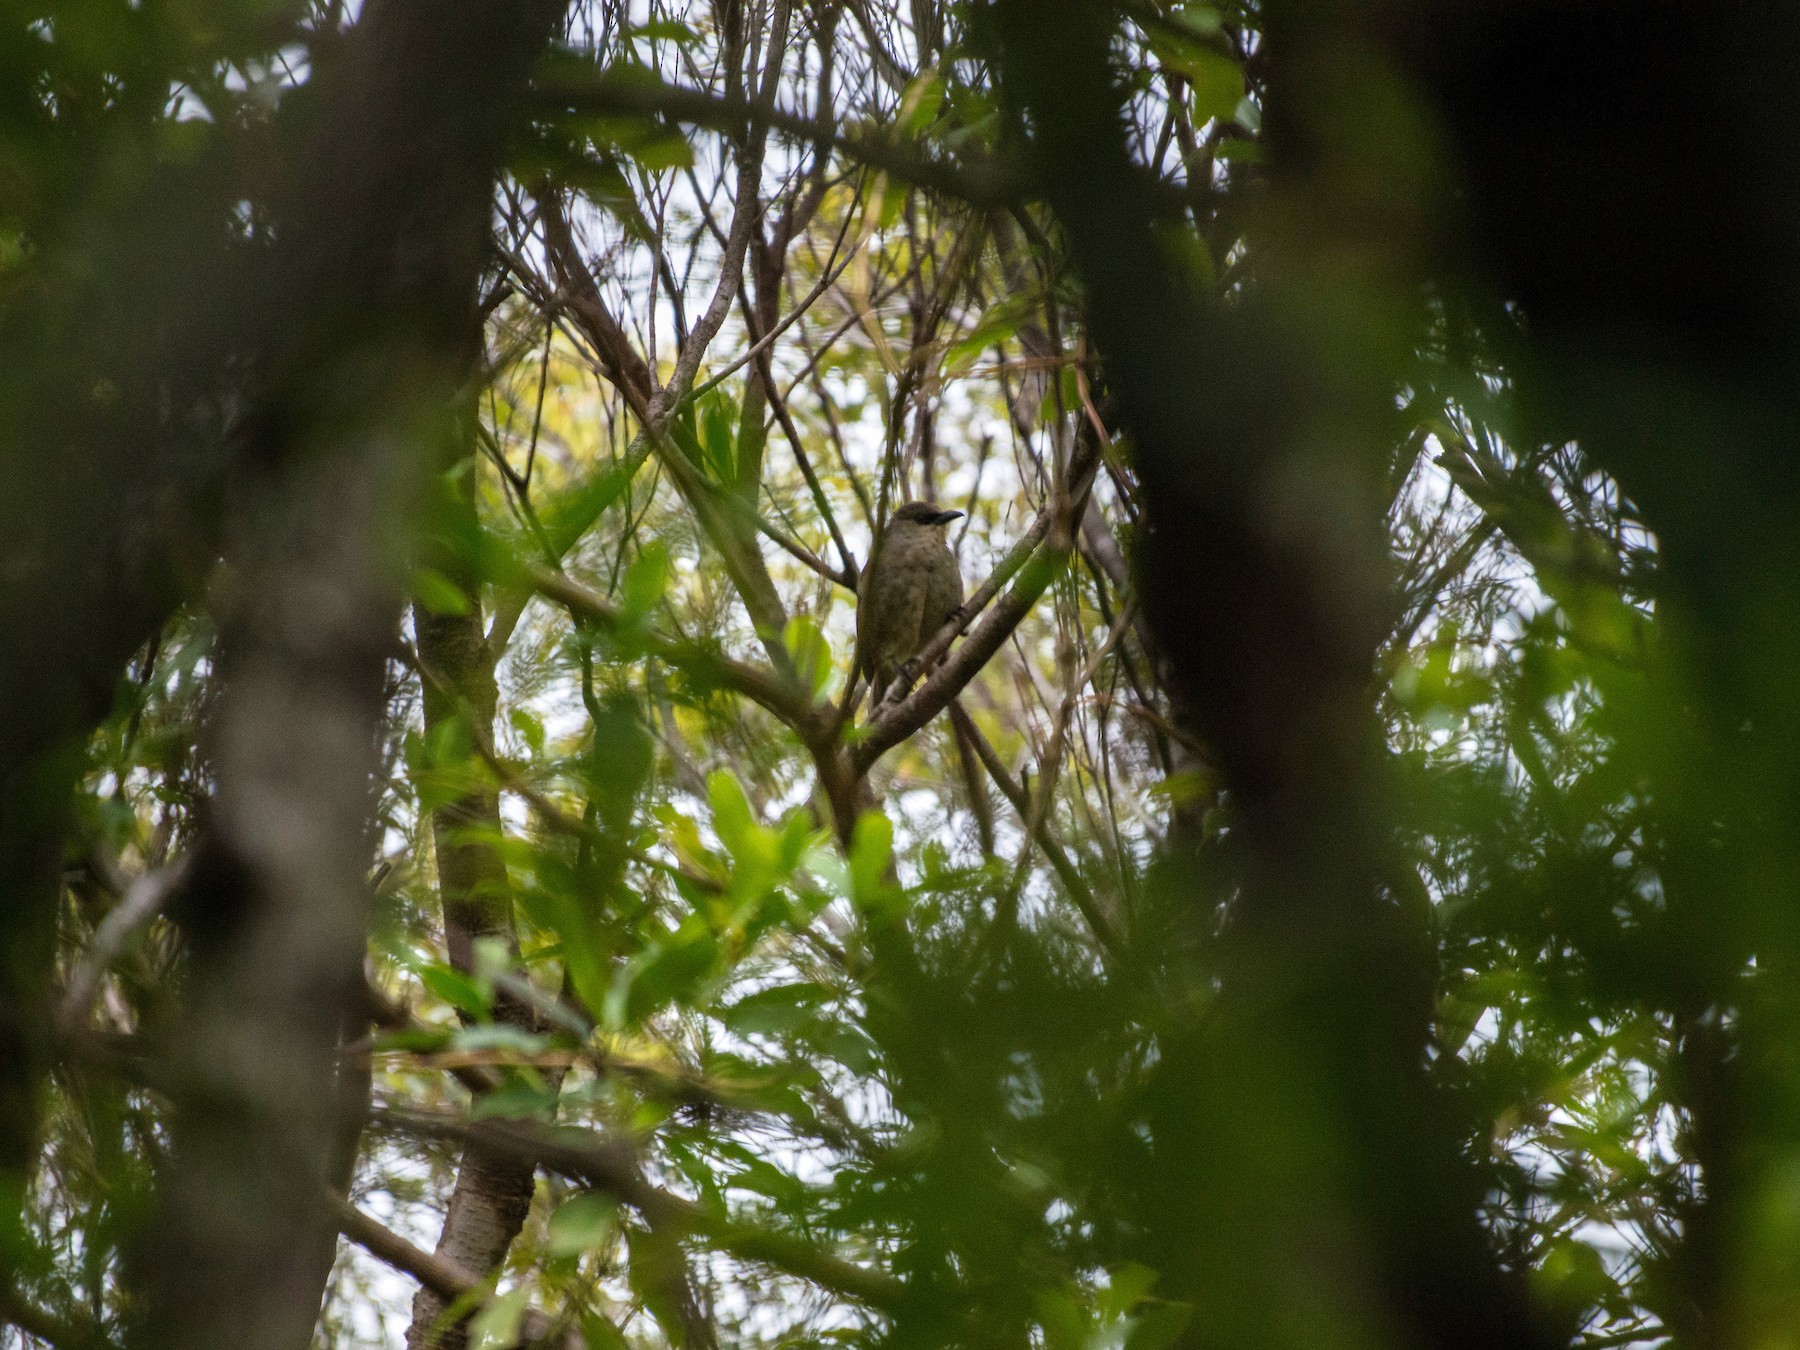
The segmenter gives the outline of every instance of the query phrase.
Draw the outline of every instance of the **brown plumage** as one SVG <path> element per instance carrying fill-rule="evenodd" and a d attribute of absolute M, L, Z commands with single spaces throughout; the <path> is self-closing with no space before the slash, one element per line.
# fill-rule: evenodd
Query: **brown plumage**
<path fill-rule="evenodd" d="M 872 677 L 871 706 L 877 701 L 900 672 L 963 603 L 963 586 L 959 568 L 945 536 L 944 526 L 963 515 L 921 502 L 908 502 L 894 513 L 881 537 L 859 587 L 857 623 L 857 672 Z"/>

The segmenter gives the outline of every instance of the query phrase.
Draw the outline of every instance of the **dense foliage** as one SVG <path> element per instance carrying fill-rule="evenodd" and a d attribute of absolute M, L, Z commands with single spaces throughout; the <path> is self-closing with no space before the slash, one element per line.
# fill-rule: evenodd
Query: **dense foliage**
<path fill-rule="evenodd" d="M 0 875 L 0 1346 L 824 1346 L 1788 1346 L 1800 1338 L 1795 863 L 1793 349 L 1786 185 L 1753 73 L 1792 36 L 1612 4 L 1560 31 L 1541 5 L 1493 4 L 1472 27 L 1437 5 L 791 1 L 622 4 L 38 0 L 0 24 Z M 913 678 L 874 701 L 851 680 L 857 585 L 886 519 L 912 498 L 941 503 L 971 601 Z M 1551 46 L 1594 58 L 1540 106 L 1514 91 L 1564 67 Z M 1661 173 L 1708 196 L 1672 201 L 1641 186 Z"/>

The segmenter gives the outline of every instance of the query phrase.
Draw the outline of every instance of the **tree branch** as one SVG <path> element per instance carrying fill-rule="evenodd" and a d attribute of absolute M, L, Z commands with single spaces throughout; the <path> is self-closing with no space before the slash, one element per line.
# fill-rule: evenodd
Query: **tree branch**
<path fill-rule="evenodd" d="M 29 1302 L 8 1282 L 0 1282 L 0 1325 L 11 1324 L 26 1335 L 49 1344 L 60 1350 L 111 1350 L 112 1343 L 103 1336 L 96 1324 L 67 1321 Z"/>
<path fill-rule="evenodd" d="M 97 990 L 109 967 L 122 953 L 131 936 L 150 923 L 185 883 L 191 869 L 191 859 L 187 855 L 170 864 L 145 873 L 131 882 L 124 895 L 99 924 L 90 945 L 69 975 L 58 1020 L 60 1033 L 66 1037 L 80 1030 L 86 1023 Z"/>
<path fill-rule="evenodd" d="M 804 1240 L 720 1217 L 704 1205 L 656 1187 L 641 1176 L 632 1148 L 574 1127 L 547 1128 L 532 1122 L 490 1119 L 471 1123 L 447 1114 L 390 1108 L 377 1112 L 377 1118 L 415 1135 L 479 1142 L 490 1151 L 519 1157 L 605 1192 L 638 1210 L 653 1226 L 699 1236 L 732 1255 L 791 1274 L 875 1308 L 891 1312 L 900 1304 L 906 1288 L 900 1281 L 822 1251 Z"/>
<path fill-rule="evenodd" d="M 951 699 L 948 711 L 976 752 L 982 764 L 1013 807 L 1037 844 L 1041 848 L 1100 945 L 1110 952 L 1118 948 L 1118 935 L 1079 870 L 1050 831 L 1045 820 L 1034 817 L 1029 796 L 1019 782 L 1014 779 L 992 745 L 976 726 L 958 699 Z"/>
<path fill-rule="evenodd" d="M 714 681 L 746 696 L 806 735 L 822 715 L 803 688 L 772 670 L 741 661 L 701 642 L 671 638 L 642 627 L 630 627 L 631 637 L 661 659 L 697 677 Z M 621 633 L 629 627 L 621 607 L 593 590 L 545 566 L 526 566 L 525 581 L 534 589 L 608 632 Z"/>
<path fill-rule="evenodd" d="M 333 1192 L 327 1192 L 325 1203 L 335 1217 L 340 1233 L 388 1265 L 408 1274 L 447 1305 L 486 1286 L 485 1282 L 454 1261 L 419 1248 Z M 574 1327 L 559 1331 L 549 1317 L 535 1309 L 526 1309 L 521 1327 L 527 1340 L 568 1350 L 585 1350 L 588 1341 Z"/>
<path fill-rule="evenodd" d="M 958 615 L 938 631 L 916 659 L 920 668 L 929 669 L 949 648 L 972 614 L 979 612 L 1012 572 L 1018 574 L 1012 585 L 950 657 L 937 666 L 911 694 L 885 707 L 865 728 L 863 736 L 848 750 L 848 764 L 854 778 L 863 776 L 885 751 L 929 723 L 975 676 L 1019 624 L 1066 563 L 1072 551 L 1073 521 L 1084 507 L 1098 461 L 1098 443 L 1085 436 L 1078 441 L 1077 462 L 1071 465 L 1069 501 L 1049 505 Z"/>
<path fill-rule="evenodd" d="M 730 134 L 759 122 L 788 137 L 812 144 L 828 143 L 860 162 L 904 180 L 980 206 L 995 206 L 1033 199 L 1038 193 L 1030 178 L 1015 166 L 965 149 L 956 164 L 929 158 L 916 146 L 871 123 L 846 128 L 836 119 L 810 117 L 781 110 L 770 99 L 751 99 L 737 93 L 714 94 L 669 84 L 634 69 L 628 73 L 615 68 L 588 80 L 561 73 L 539 83 L 540 100 L 558 111 L 664 117 Z"/>

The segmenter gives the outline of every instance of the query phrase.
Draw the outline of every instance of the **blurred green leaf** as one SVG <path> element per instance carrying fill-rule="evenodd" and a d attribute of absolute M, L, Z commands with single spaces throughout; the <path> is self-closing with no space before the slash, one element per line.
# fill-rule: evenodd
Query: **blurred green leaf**
<path fill-rule="evenodd" d="M 469 976 L 441 963 L 422 962 L 414 967 L 415 973 L 428 990 L 453 1007 L 478 1019 L 486 1020 L 492 1016 L 492 1002 L 491 991 Z"/>
<path fill-rule="evenodd" d="M 735 855 L 741 855 L 750 850 L 753 833 L 757 828 L 748 799 L 736 777 L 728 771 L 720 770 L 708 776 L 707 784 L 709 801 L 712 811 L 714 828 L 727 849 Z"/>
<path fill-rule="evenodd" d="M 629 37 L 673 42 L 679 45 L 692 45 L 701 41 L 701 34 L 686 23 L 672 19 L 653 19 L 628 29 Z"/>
<path fill-rule="evenodd" d="M 797 614 L 789 619 L 783 631 L 783 644 L 793 662 L 796 672 L 809 688 L 815 700 L 823 694 L 836 672 L 829 641 L 817 623 L 809 616 Z"/>
<path fill-rule="evenodd" d="M 479 1097 L 472 1106 L 469 1117 L 473 1120 L 497 1118 L 526 1120 L 546 1117 L 556 1105 L 559 1094 L 534 1076 L 517 1073 L 498 1088 Z"/>
<path fill-rule="evenodd" d="M 524 740 L 532 755 L 540 755 L 544 752 L 545 732 L 541 719 L 529 709 L 515 706 L 509 709 L 507 715 L 510 722 Z"/>
<path fill-rule="evenodd" d="M 886 910 L 897 896 L 897 888 L 887 879 L 893 856 L 893 826 L 884 814 L 869 812 L 859 817 L 853 832 L 849 861 L 852 894 L 859 905 L 872 910 Z"/>
<path fill-rule="evenodd" d="M 548 1048 L 549 1043 L 546 1037 L 509 1024 L 496 1022 L 458 1028 L 451 1036 L 448 1048 L 464 1051 L 503 1051 L 526 1055 L 537 1054 Z"/>
<path fill-rule="evenodd" d="M 916 139 L 934 122 L 945 100 L 945 82 L 937 70 L 927 70 L 915 76 L 902 94 L 896 125 L 906 139 Z"/>
<path fill-rule="evenodd" d="M 1230 163 L 1260 164 L 1265 162 L 1267 157 L 1261 142 L 1235 137 L 1225 137 L 1217 145 L 1214 152 L 1216 159 Z"/>
<path fill-rule="evenodd" d="M 421 566 L 414 569 L 411 580 L 411 589 L 415 598 L 431 612 L 440 615 L 467 615 L 471 610 L 470 601 L 462 589 L 440 572 L 428 567 Z"/>
<path fill-rule="evenodd" d="M 618 1230 L 619 1205 L 614 1197 L 591 1191 L 578 1194 L 563 1202 L 551 1215 L 548 1221 L 547 1250 L 554 1256 L 576 1255 L 606 1243 Z"/>
<path fill-rule="evenodd" d="M 468 1336 L 471 1350 L 512 1350 L 519 1342 L 520 1331 L 528 1301 L 528 1291 L 521 1287 L 492 1297 L 470 1321 Z"/>
<path fill-rule="evenodd" d="M 784 1035 L 795 1031 L 810 1022 L 819 1008 L 831 998 L 829 991 L 816 983 L 802 982 L 761 990 L 742 999 L 724 1011 L 722 1019 L 733 1031 L 742 1034 Z"/>
<path fill-rule="evenodd" d="M 653 613 L 662 602 L 669 583 L 669 560 L 666 547 L 659 541 L 652 540 L 645 544 L 626 569 L 621 586 L 625 614 L 632 619 L 641 619 Z"/>
<path fill-rule="evenodd" d="M 1234 60 L 1207 47 L 1197 46 L 1189 50 L 1179 68 L 1188 82 L 1194 118 L 1197 124 L 1212 120 L 1233 121 L 1245 94 L 1242 71 Z"/>
<path fill-rule="evenodd" d="M 1172 1302 L 1155 1301 L 1141 1307 L 1133 1317 L 1124 1342 L 1124 1350 L 1164 1350 L 1176 1343 L 1192 1320 L 1194 1309 L 1192 1304 Z"/>

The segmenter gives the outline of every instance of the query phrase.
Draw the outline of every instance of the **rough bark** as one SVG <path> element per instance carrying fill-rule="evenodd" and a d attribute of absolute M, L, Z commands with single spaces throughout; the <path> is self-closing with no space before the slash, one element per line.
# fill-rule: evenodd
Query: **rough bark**
<path fill-rule="evenodd" d="M 525 1222 L 532 1195 L 536 1168 L 531 1163 L 492 1153 L 476 1142 L 465 1147 L 434 1255 L 484 1275 L 500 1263 Z M 438 1325 L 447 1305 L 440 1293 L 422 1285 L 413 1300 L 413 1319 L 407 1334 L 407 1350 L 461 1350 L 467 1343 L 467 1320 L 448 1326 Z"/>

